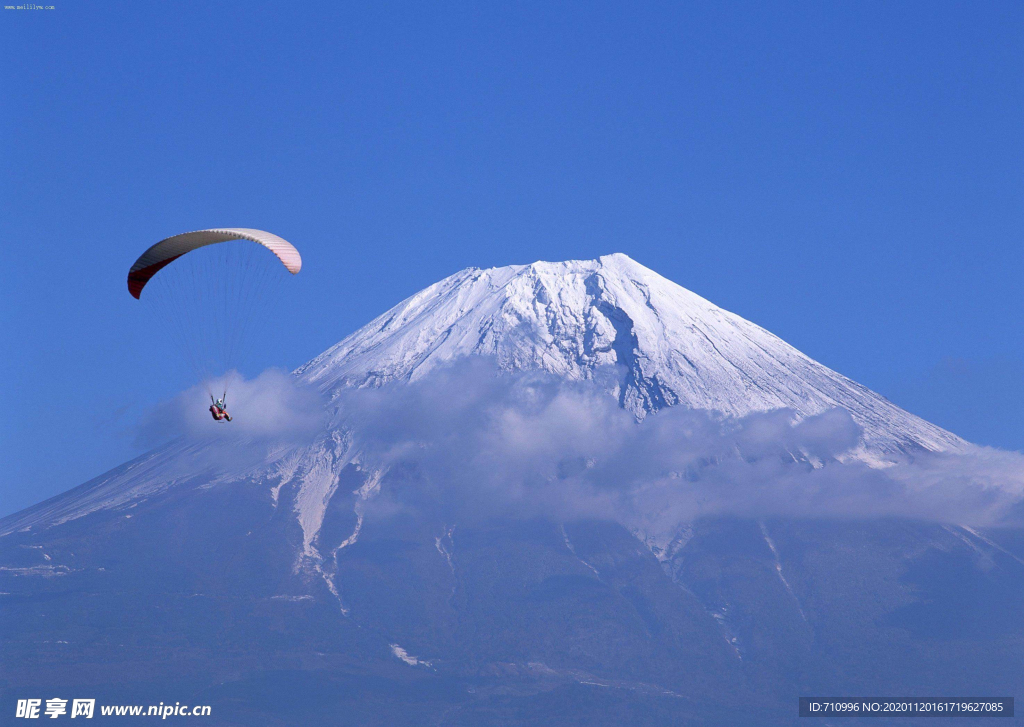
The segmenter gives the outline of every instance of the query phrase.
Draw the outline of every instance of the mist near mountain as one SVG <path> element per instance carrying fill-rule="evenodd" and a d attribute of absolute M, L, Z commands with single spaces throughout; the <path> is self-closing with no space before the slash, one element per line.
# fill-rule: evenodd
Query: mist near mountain
<path fill-rule="evenodd" d="M 401 508 L 447 512 L 449 517 L 479 519 L 505 514 L 571 520 L 593 518 L 613 519 L 654 539 L 669 537 L 680 527 L 703 516 L 864 518 L 871 517 L 910 517 L 972 526 L 1019 525 L 1024 494 L 1024 455 L 977 446 L 953 453 L 921 451 L 904 455 L 880 469 L 855 457 L 864 430 L 840 407 L 804 419 L 788 408 L 736 417 L 676 406 L 640 420 L 617 404 L 607 391 L 623 384 L 626 373 L 609 365 L 591 380 L 571 382 L 544 372 L 505 372 L 491 359 L 475 357 L 432 372 L 417 381 L 344 391 L 329 407 L 313 390 L 274 370 L 251 381 L 233 376 L 240 426 L 219 428 L 218 465 L 226 472 L 264 457 L 267 451 L 306 439 L 327 424 L 329 408 L 335 411 L 333 427 L 349 431 L 364 468 L 384 470 L 394 467 L 415 468 L 425 487 L 400 493 L 383 493 L 365 507 L 366 516 L 382 516 Z M 148 440 L 178 436 L 201 444 L 209 438 L 208 420 L 195 405 L 198 388 L 151 412 L 143 429 Z"/>
<path fill-rule="evenodd" d="M 309 440 L 326 426 L 326 408 L 317 391 L 300 385 L 288 373 L 278 369 L 269 369 L 252 379 L 247 379 L 234 370 L 222 377 L 198 384 L 144 413 L 135 434 L 135 444 L 143 449 L 155 448 L 177 437 L 197 441 L 243 442 L 250 443 L 259 442 L 280 445 Z M 210 392 L 219 397 L 224 393 L 229 411 L 237 415 L 231 426 L 211 427 L 209 414 Z"/>

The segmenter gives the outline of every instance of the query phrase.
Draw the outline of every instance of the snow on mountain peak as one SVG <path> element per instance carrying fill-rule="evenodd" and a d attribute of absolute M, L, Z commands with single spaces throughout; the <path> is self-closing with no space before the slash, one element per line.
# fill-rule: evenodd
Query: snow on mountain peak
<path fill-rule="evenodd" d="M 837 407 L 845 408 L 864 429 L 865 448 L 878 456 L 922 448 L 934 451 L 959 450 L 968 445 L 960 438 L 903 410 L 882 397 L 814 361 L 764 329 L 717 306 L 618 252 L 592 260 L 544 262 L 487 269 L 467 268 L 415 294 L 297 370 L 299 377 L 328 393 L 346 387 L 377 386 L 395 380 L 415 380 L 431 370 L 466 356 L 488 356 L 508 371 L 541 369 L 572 380 L 589 380 L 600 368 L 616 366 L 623 372 L 622 383 L 614 393 L 622 406 L 640 417 L 668 406 L 679 405 L 737 416 L 787 407 L 806 417 Z"/>

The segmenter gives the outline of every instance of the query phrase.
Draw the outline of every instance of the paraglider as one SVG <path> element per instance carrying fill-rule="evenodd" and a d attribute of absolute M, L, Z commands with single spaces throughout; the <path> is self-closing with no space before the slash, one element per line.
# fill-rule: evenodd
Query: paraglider
<path fill-rule="evenodd" d="M 282 280 L 300 271 L 303 264 L 298 250 L 287 241 L 269 232 L 247 228 L 215 228 L 176 235 L 157 242 L 140 255 L 128 272 L 127 285 L 130 294 L 148 305 L 159 320 L 160 330 L 174 338 L 183 360 L 207 387 L 212 404 L 208 410 L 216 421 L 233 421 L 225 406 L 227 390 L 217 399 L 210 390 L 212 376 L 228 376 L 241 365 L 257 339 L 257 330 L 275 313 L 273 300 Z"/>
<path fill-rule="evenodd" d="M 209 409 L 213 417 L 217 421 L 232 421 L 232 418 L 226 409 L 225 399 L 226 397 L 226 392 L 221 398 L 216 399 L 211 395 L 211 399 L 212 403 Z"/>

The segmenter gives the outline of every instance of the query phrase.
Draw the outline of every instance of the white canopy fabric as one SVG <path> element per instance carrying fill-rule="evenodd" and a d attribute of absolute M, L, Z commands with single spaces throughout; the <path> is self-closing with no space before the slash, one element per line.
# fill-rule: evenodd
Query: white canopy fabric
<path fill-rule="evenodd" d="M 203 246 L 234 240 L 248 240 L 264 246 L 276 255 L 289 272 L 296 274 L 300 271 L 302 263 L 301 257 L 297 249 L 287 241 L 269 232 L 255 229 L 241 228 L 217 228 L 184 233 L 164 239 L 150 247 L 138 258 L 129 271 L 127 282 L 129 291 L 134 298 L 139 299 L 143 289 L 150 279 L 161 269 L 186 253 Z"/>

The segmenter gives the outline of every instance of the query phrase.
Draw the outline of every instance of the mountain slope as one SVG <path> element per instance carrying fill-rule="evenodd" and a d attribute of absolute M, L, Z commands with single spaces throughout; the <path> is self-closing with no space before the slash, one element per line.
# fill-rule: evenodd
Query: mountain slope
<path fill-rule="evenodd" d="M 806 417 L 834 407 L 846 408 L 864 431 L 866 454 L 877 457 L 915 450 L 956 451 L 967 446 L 962 439 L 903 410 L 877 394 L 818 363 L 759 326 L 718 307 L 619 253 L 591 260 L 463 270 L 409 298 L 296 371 L 302 379 L 328 392 L 346 386 L 375 386 L 393 380 L 413 380 L 442 365 L 465 356 L 493 356 L 507 370 L 541 369 L 574 380 L 591 379 L 601 367 L 619 366 L 624 377 L 616 393 L 622 405 L 640 417 L 673 404 L 738 416 L 787 407 Z"/>

